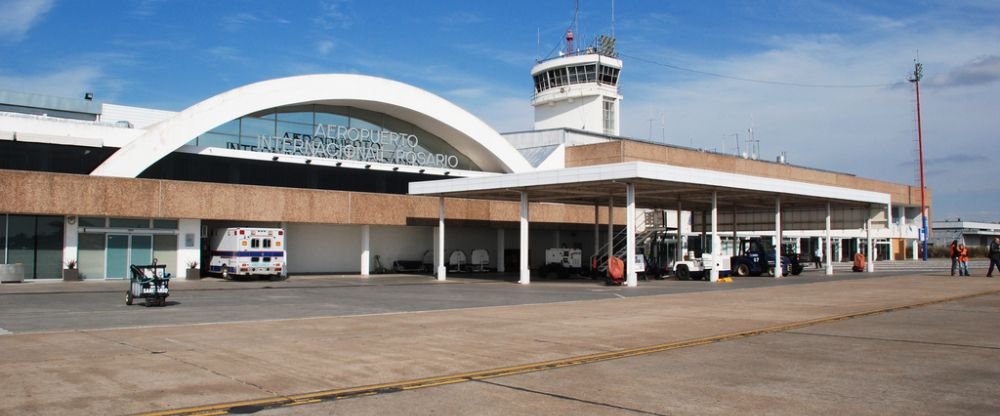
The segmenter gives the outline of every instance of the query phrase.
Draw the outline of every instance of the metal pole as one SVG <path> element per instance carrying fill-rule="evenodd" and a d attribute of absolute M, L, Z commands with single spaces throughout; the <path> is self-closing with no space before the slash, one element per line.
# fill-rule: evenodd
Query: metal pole
<path fill-rule="evenodd" d="M 922 258 L 926 262 L 928 259 L 927 247 L 928 231 L 928 209 L 926 204 L 925 191 L 924 159 L 923 155 L 922 138 L 922 129 L 920 103 L 919 82 L 922 77 L 922 64 L 916 61 L 913 76 L 909 81 L 915 83 L 918 137 L 919 166 L 920 178 L 921 207 L 922 221 L 922 249 L 923 253 Z"/>

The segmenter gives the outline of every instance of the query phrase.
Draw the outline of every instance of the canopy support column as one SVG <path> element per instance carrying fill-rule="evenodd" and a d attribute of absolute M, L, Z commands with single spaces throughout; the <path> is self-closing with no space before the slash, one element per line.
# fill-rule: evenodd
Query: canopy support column
<path fill-rule="evenodd" d="M 437 246 L 437 280 L 446 280 L 445 248 L 445 201 L 444 197 L 439 197 L 439 216 Z"/>
<path fill-rule="evenodd" d="M 874 272 L 874 259 L 876 252 L 874 245 L 871 231 L 872 225 L 872 212 L 869 206 L 868 212 L 868 216 L 866 220 L 866 238 L 868 250 L 867 265 L 867 272 L 871 273 Z"/>
<path fill-rule="evenodd" d="M 361 244 L 360 269 L 362 277 L 370 277 L 370 225 L 366 224 L 361 226 Z"/>
<path fill-rule="evenodd" d="M 505 230 L 502 228 L 497 228 L 497 253 L 496 257 L 497 261 L 496 267 L 497 271 L 501 273 L 505 272 Z"/>
<path fill-rule="evenodd" d="M 626 252 L 625 266 L 627 275 L 627 287 L 636 287 L 637 285 L 636 255 L 636 245 L 635 236 L 636 226 L 635 187 L 635 183 L 628 183 L 626 186 Z"/>
<path fill-rule="evenodd" d="M 676 223 L 677 227 L 676 232 L 676 253 L 675 262 L 683 260 L 683 256 L 684 252 L 682 237 L 682 203 L 679 198 L 677 204 L 676 219 Z"/>
<path fill-rule="evenodd" d="M 781 216 L 781 199 L 779 195 L 775 201 L 775 240 L 774 244 L 775 248 L 775 262 L 774 277 L 777 278 L 783 277 L 782 258 L 782 239 Z"/>
<path fill-rule="evenodd" d="M 721 257 L 720 242 L 720 238 L 718 234 L 718 192 L 713 190 L 712 197 L 711 220 L 712 221 L 711 230 L 711 249 L 713 265 L 709 277 L 710 282 L 717 282 L 719 279 L 719 269 L 721 266 L 720 255 Z"/>
<path fill-rule="evenodd" d="M 528 196 L 527 192 L 520 192 L 520 234 L 519 265 L 520 275 L 519 284 L 530 284 L 530 271 L 528 265 L 528 252 L 529 246 L 528 242 L 529 222 L 529 213 Z"/>
<path fill-rule="evenodd" d="M 831 229 L 831 205 L 828 201 L 826 205 L 826 219 L 825 249 L 824 253 L 826 260 L 825 275 L 833 275 L 833 265 Z"/>

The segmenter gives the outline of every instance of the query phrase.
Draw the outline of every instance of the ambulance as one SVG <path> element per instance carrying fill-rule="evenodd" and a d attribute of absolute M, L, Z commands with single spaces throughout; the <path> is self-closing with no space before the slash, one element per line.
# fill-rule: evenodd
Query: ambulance
<path fill-rule="evenodd" d="M 279 228 L 250 228 L 239 227 L 213 230 L 211 240 L 209 272 L 217 274 L 227 280 L 237 277 L 251 277 L 266 276 L 273 280 L 283 280 L 287 278 L 286 259 L 284 236 L 284 230 Z"/>

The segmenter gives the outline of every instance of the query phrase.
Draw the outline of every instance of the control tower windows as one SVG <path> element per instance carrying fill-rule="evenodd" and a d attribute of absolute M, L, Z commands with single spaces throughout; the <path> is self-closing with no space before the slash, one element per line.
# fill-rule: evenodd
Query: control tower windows
<path fill-rule="evenodd" d="M 621 69 L 608 66 L 600 66 L 600 83 L 605 84 L 613 85 L 617 85 L 617 81 L 620 70 Z"/>
<path fill-rule="evenodd" d="M 535 92 L 538 93 L 549 89 L 568 85 L 590 83 L 597 82 L 597 64 L 588 64 L 586 65 L 580 65 L 556 68 L 544 72 L 534 76 L 534 82 Z M 614 73 L 615 81 L 617 78 L 617 68 Z"/>

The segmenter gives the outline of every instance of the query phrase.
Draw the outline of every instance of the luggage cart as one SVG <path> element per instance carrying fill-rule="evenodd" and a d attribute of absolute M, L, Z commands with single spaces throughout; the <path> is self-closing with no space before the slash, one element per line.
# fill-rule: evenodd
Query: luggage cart
<path fill-rule="evenodd" d="M 166 265 L 157 265 L 155 258 L 152 265 L 130 265 L 131 276 L 129 289 L 126 292 L 126 297 L 125 301 L 126 305 L 132 305 L 136 298 L 143 298 L 145 306 L 165 306 L 165 300 L 169 295 L 169 286 L 170 274 L 166 272 Z"/>

